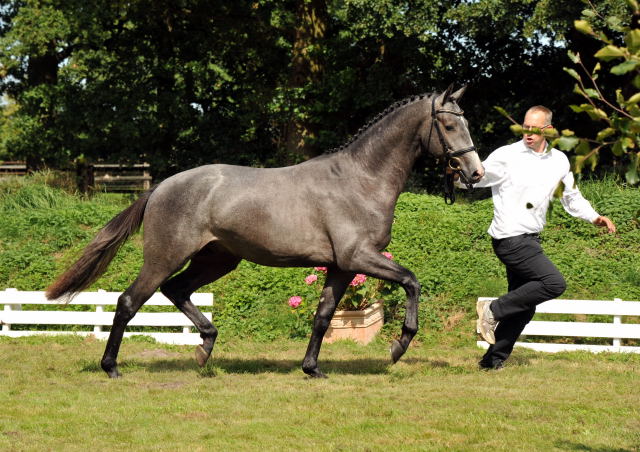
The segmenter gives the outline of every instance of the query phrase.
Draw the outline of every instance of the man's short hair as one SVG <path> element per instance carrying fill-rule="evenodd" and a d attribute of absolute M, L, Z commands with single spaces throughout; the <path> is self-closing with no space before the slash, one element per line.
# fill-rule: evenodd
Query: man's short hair
<path fill-rule="evenodd" d="M 544 106 L 540 105 L 537 105 L 532 107 L 527 110 L 527 113 L 532 112 L 540 112 L 544 114 L 546 119 L 546 124 L 551 124 L 552 122 L 552 117 L 553 115 L 551 110 Z"/>

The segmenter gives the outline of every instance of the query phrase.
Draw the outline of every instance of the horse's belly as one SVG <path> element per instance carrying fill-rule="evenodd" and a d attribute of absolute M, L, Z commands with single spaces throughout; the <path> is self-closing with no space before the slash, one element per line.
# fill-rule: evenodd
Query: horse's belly
<path fill-rule="evenodd" d="M 223 246 L 233 254 L 255 263 L 263 265 L 284 267 L 297 266 L 311 266 L 330 263 L 333 259 L 333 254 L 330 242 L 326 238 L 306 232 L 284 229 L 268 231 L 260 228 L 245 228 L 241 231 L 219 231 L 215 235 Z"/>

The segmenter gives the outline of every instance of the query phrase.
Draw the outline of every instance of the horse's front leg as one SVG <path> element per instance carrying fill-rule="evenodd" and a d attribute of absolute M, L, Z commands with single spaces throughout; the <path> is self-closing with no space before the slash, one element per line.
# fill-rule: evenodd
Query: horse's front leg
<path fill-rule="evenodd" d="M 391 358 L 394 364 L 406 352 L 411 341 L 417 332 L 418 328 L 418 307 L 421 288 L 417 279 L 411 271 L 388 259 L 372 248 L 362 248 L 352 255 L 348 262 L 344 262 L 341 266 L 350 270 L 380 279 L 398 283 L 402 286 L 406 293 L 407 297 L 405 318 L 402 329 L 402 334 L 400 340 L 394 340 L 391 346 Z"/>
<path fill-rule="evenodd" d="M 322 291 L 319 304 L 314 319 L 312 334 L 305 356 L 302 367 L 304 372 L 311 377 L 323 378 L 327 376 L 318 369 L 317 361 L 321 346 L 324 336 L 336 309 L 337 304 L 344 294 L 350 282 L 354 279 L 355 273 L 346 272 L 333 268 L 329 268 L 325 284 Z"/>

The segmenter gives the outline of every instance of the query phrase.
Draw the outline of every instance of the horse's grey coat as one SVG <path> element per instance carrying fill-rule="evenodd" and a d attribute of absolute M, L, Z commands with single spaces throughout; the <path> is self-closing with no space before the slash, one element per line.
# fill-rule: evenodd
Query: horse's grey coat
<path fill-rule="evenodd" d="M 431 94 L 408 100 L 395 106 L 362 132 L 344 149 L 290 167 L 267 169 L 222 165 L 207 165 L 179 173 L 165 180 L 112 220 L 86 248 L 82 257 L 48 289 L 49 299 L 72 295 L 86 287 L 103 272 L 120 245 L 144 221 L 144 264 L 136 280 L 120 297 L 113 325 L 101 365 L 111 377 L 119 376 L 116 359 L 126 324 L 158 288 L 192 320 L 201 333 L 203 345 L 198 347 L 196 357 L 202 366 L 210 356 L 218 331 L 189 300 L 190 293 L 233 270 L 242 259 L 270 266 L 326 266 L 329 270 L 316 315 L 311 338 L 302 369 L 311 376 L 322 377 L 317 361 L 322 339 L 338 302 L 355 274 L 360 273 L 401 284 L 407 294 L 407 308 L 401 339 L 393 342 L 391 354 L 394 362 L 405 352 L 418 327 L 417 307 L 421 287 L 412 272 L 379 254 L 390 242 L 394 208 L 415 160 L 423 148 L 436 157 L 444 157 L 442 146 L 433 132 L 431 112 Z M 449 148 L 455 150 L 472 146 L 465 118 L 444 112 L 437 116 Z M 469 181 L 476 182 L 483 176 L 483 170 L 477 154 L 471 151 L 459 158 L 461 170 Z M 450 89 L 436 98 L 436 108 L 459 112 L 457 101 L 465 89 L 452 93 Z M 187 270 L 171 277 L 188 262 Z"/>

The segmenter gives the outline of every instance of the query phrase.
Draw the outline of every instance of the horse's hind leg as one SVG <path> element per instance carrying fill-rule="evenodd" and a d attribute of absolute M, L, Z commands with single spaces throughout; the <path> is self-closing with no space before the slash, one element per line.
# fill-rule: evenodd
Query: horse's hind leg
<path fill-rule="evenodd" d="M 142 268 L 137 278 L 119 297 L 112 327 L 101 363 L 103 370 L 112 378 L 121 377 L 117 367 L 117 357 L 126 326 L 144 303 L 148 300 L 158 287 L 171 273 L 162 271 L 145 264 Z"/>
<path fill-rule="evenodd" d="M 220 278 L 236 268 L 241 259 L 221 249 L 213 244 L 209 244 L 193 256 L 187 269 L 169 280 L 160 287 L 163 294 L 181 311 L 191 320 L 198 330 L 203 340 L 203 344 L 196 347 L 196 360 L 200 366 L 204 366 L 209 358 L 212 351 L 218 333 L 215 327 L 190 300 L 190 296 L 195 290 Z"/>
<path fill-rule="evenodd" d="M 320 349 L 324 336 L 336 309 L 337 304 L 344 294 L 350 282 L 354 279 L 355 273 L 341 271 L 331 267 L 328 272 L 325 284 L 322 292 L 314 320 L 312 335 L 307 349 L 303 363 L 303 371 L 311 377 L 322 378 L 327 378 L 318 368 L 317 362 Z"/>

